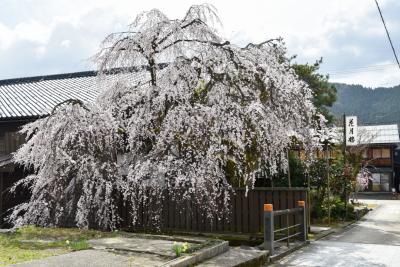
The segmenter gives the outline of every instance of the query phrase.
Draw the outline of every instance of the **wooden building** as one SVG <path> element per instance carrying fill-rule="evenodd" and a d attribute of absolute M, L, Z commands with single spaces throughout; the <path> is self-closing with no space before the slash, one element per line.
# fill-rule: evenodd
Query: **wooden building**
<path fill-rule="evenodd" d="M 398 185 L 400 177 L 395 171 L 395 161 L 394 159 L 397 148 L 400 144 L 399 133 L 397 124 L 390 125 L 380 125 L 360 126 L 358 127 L 359 137 L 359 144 L 363 149 L 362 155 L 363 163 L 372 173 L 372 180 L 369 184 L 368 190 L 372 191 L 389 192 Z"/>
<path fill-rule="evenodd" d="M 346 150 L 361 153 L 363 166 L 369 169 L 372 175 L 372 179 L 369 183 L 367 191 L 384 192 L 391 192 L 393 187 L 399 192 L 400 180 L 400 144 L 399 133 L 397 124 L 393 124 L 389 125 L 380 125 L 358 126 L 358 145 L 353 147 L 348 146 Z M 333 141 L 334 143 L 339 144 L 343 138 L 342 128 L 334 128 L 337 133 Z M 316 150 L 314 156 L 321 159 L 326 157 L 326 152 L 323 150 Z M 301 150 L 294 150 L 292 151 L 298 153 L 299 158 L 303 160 L 305 159 L 305 151 Z M 330 149 L 328 157 L 331 158 L 336 158 L 337 149 Z"/>

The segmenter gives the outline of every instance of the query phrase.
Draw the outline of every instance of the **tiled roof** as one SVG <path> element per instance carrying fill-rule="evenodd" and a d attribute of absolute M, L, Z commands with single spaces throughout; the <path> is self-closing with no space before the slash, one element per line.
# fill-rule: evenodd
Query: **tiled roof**
<path fill-rule="evenodd" d="M 81 72 L 79 73 L 74 73 L 58 75 L 52 75 L 46 76 L 4 80 L 0 81 L 0 119 L 11 119 L 35 117 L 44 116 L 50 113 L 54 106 L 68 99 L 78 99 L 86 103 L 94 101 L 99 93 L 96 83 L 96 72 Z"/>
<path fill-rule="evenodd" d="M 379 125 L 363 126 L 359 126 L 358 131 L 359 139 L 361 144 L 381 144 L 392 143 L 390 144 L 400 143 L 399 135 L 398 126 L 397 124 L 393 124 L 389 125 Z"/>
<path fill-rule="evenodd" d="M 78 99 L 85 103 L 94 102 L 100 91 L 98 84 L 98 80 L 97 73 L 93 71 L 86 72 L 81 72 L 53 75 L 23 78 L 16 79 L 0 80 L 0 121 L 30 118 L 35 118 L 48 115 L 57 104 L 69 99 Z M 128 78 L 130 82 L 137 81 L 143 81 L 145 76 L 143 71 L 132 70 Z M 123 75 L 126 81 L 126 75 L 119 72 L 114 72 L 106 76 L 108 80 L 113 80 L 118 76 Z"/>

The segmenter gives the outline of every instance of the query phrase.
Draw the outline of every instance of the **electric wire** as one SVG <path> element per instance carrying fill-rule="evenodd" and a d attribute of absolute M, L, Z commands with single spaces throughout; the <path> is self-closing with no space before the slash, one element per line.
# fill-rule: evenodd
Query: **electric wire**
<path fill-rule="evenodd" d="M 379 5 L 377 0 L 375 0 L 375 2 L 377 6 L 379 13 L 385 29 L 386 31 L 387 36 L 389 41 L 395 58 L 398 66 L 400 70 L 400 63 L 398 58 L 394 47 L 388 30 L 383 16 Z"/>

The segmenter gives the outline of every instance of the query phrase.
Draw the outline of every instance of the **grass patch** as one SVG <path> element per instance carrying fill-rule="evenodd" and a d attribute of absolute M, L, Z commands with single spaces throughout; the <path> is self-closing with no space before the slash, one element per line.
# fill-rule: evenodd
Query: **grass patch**
<path fill-rule="evenodd" d="M 79 241 L 71 242 L 69 246 L 71 249 L 75 251 L 89 249 L 90 247 L 90 246 L 87 241 L 88 240 L 81 240 Z"/>
<path fill-rule="evenodd" d="M 34 250 L 36 249 L 21 249 L 14 247 L 4 247 L 0 245 L 0 266 L 5 266 L 11 264 L 27 261 L 38 259 L 46 258 L 47 257 L 54 256 L 62 254 L 69 252 L 68 250 L 62 249 Z"/>
<path fill-rule="evenodd" d="M 85 230 L 74 228 L 47 228 L 31 226 L 27 226 L 16 229 L 16 232 L 4 233 L 0 233 L 0 266 L 4 266 L 10 264 L 53 256 L 79 250 L 89 249 L 90 247 L 87 240 L 97 238 L 112 237 L 116 236 L 117 233 L 103 232 L 92 230 Z"/>

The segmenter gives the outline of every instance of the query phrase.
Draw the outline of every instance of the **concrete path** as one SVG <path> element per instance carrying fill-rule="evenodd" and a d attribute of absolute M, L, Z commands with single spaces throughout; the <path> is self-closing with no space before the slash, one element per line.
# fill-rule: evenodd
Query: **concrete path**
<path fill-rule="evenodd" d="M 275 266 L 355 266 L 400 266 L 400 200 L 377 200 L 369 199 L 361 201 L 379 205 L 376 209 L 365 216 L 362 221 L 358 222 L 347 228 L 342 232 L 330 235 L 322 240 L 310 243 L 311 244 L 280 260 Z"/>
<path fill-rule="evenodd" d="M 104 251 L 90 250 L 84 250 L 47 258 L 42 260 L 38 260 L 26 262 L 18 264 L 10 265 L 16 267 L 108 267 L 113 266 L 111 267 L 144 266 L 139 264 L 133 264 L 128 257 L 118 255 Z"/>
<path fill-rule="evenodd" d="M 176 256 L 172 248 L 175 243 L 179 245 L 183 245 L 183 242 L 176 242 L 169 240 L 152 239 L 136 238 L 129 238 L 119 237 L 117 238 L 107 238 L 92 240 L 89 241 L 90 246 L 94 249 L 99 250 L 114 250 L 136 252 L 157 255 L 172 259 Z M 188 242 L 189 246 L 193 246 L 194 244 L 189 243 Z"/>
<path fill-rule="evenodd" d="M 148 267 L 161 266 L 165 264 L 169 261 L 175 258 L 175 254 L 172 249 L 173 244 L 183 244 L 182 240 L 177 242 L 163 238 L 142 238 L 133 234 L 128 237 L 105 238 L 88 241 L 93 249 L 74 252 L 62 255 L 11 265 L 9 266 L 22 267 L 110 267 Z M 189 239 L 188 246 L 193 246 L 197 244 L 189 242 L 205 242 L 205 239 Z"/>

